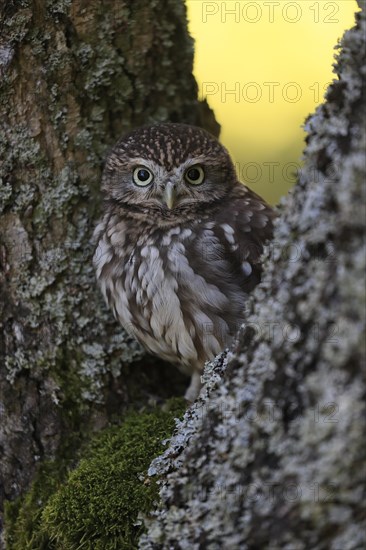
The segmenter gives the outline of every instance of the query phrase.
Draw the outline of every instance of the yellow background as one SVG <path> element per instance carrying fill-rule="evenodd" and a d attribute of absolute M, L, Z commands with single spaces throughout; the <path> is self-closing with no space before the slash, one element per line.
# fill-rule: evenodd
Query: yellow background
<path fill-rule="evenodd" d="M 273 204 L 293 186 L 304 146 L 304 120 L 322 100 L 327 85 L 335 76 L 332 72 L 335 51 L 334 47 L 345 30 L 354 25 L 354 13 L 359 9 L 355 0 L 320 1 L 304 0 L 293 2 L 285 0 L 225 1 L 186 0 L 190 32 L 195 40 L 195 75 L 198 82 L 201 98 L 206 97 L 221 126 L 220 139 L 232 154 L 240 179 Z"/>

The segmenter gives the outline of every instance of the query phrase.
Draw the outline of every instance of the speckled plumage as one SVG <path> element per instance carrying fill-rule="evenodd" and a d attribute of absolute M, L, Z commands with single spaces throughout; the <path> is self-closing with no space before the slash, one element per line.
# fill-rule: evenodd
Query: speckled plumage
<path fill-rule="evenodd" d="M 193 378 L 185 396 L 192 401 L 200 389 L 200 377 L 205 361 L 211 359 L 228 344 L 242 321 L 248 294 L 260 280 L 260 257 L 264 242 L 272 236 L 273 211 L 262 199 L 237 180 L 233 164 L 227 152 L 215 138 L 201 129 L 182 124 L 165 123 L 139 129 L 122 138 L 112 150 L 106 161 L 102 186 L 105 193 L 105 215 L 95 231 L 97 243 L 94 259 L 97 278 L 106 301 L 121 324 L 150 352 L 176 365 Z M 203 183 L 189 183 L 188 175 L 203 174 Z M 154 178 L 148 185 L 138 179 L 149 174 Z"/>

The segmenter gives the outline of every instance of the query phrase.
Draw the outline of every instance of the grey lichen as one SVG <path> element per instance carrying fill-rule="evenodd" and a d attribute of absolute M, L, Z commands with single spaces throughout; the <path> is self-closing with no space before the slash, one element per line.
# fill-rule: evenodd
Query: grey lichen
<path fill-rule="evenodd" d="M 365 354 L 364 332 L 365 328 L 365 202 L 366 198 L 364 153 L 366 144 L 365 61 L 366 14 L 357 14 L 357 26 L 345 34 L 335 69 L 339 77 L 329 88 L 325 102 L 307 122 L 308 144 L 305 153 L 305 165 L 295 189 L 282 204 L 273 243 L 268 247 L 263 281 L 254 293 L 249 314 L 234 347 L 205 369 L 206 385 L 198 402 L 188 410 L 166 452 L 150 464 L 150 476 L 161 476 L 161 502 L 154 519 L 145 520 L 149 532 L 140 539 L 140 549 L 229 549 L 263 548 L 296 550 L 315 549 L 361 549 L 366 543 L 363 504 L 365 449 L 365 379 L 363 369 Z"/>

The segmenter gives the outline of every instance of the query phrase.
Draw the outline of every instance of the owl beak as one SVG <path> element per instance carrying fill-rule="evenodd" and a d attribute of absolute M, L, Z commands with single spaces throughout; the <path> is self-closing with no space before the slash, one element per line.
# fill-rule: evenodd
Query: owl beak
<path fill-rule="evenodd" d="M 163 196 L 163 199 L 169 209 L 172 209 L 175 203 L 176 197 L 176 191 L 174 185 L 170 182 L 169 181 L 166 185 Z"/>

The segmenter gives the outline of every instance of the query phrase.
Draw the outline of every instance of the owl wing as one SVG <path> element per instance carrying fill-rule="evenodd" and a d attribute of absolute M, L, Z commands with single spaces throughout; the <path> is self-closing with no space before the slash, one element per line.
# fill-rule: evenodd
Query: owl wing
<path fill-rule="evenodd" d="M 223 232 L 222 238 L 225 243 L 227 253 L 230 257 L 230 261 L 239 263 L 243 277 L 242 286 L 243 290 L 250 291 L 257 285 L 260 280 L 262 271 L 261 257 L 265 243 L 273 237 L 273 221 L 276 213 L 264 200 L 242 184 L 238 184 L 231 195 L 230 206 L 226 213 L 224 208 L 219 211 L 217 219 Z M 224 219 L 230 228 L 228 231 Z"/>
<path fill-rule="evenodd" d="M 220 206 L 213 217 L 208 223 L 203 222 L 201 227 L 199 243 L 202 260 L 207 262 L 207 267 L 212 267 L 207 271 L 210 279 L 210 271 L 217 282 L 217 276 L 221 277 L 226 285 L 232 285 L 238 286 L 246 293 L 250 292 L 260 281 L 262 269 L 261 264 L 261 257 L 265 243 L 272 238 L 273 228 L 273 221 L 275 217 L 275 212 L 264 200 L 242 184 L 237 184 L 228 197 Z"/>
<path fill-rule="evenodd" d="M 182 238 L 182 245 L 174 244 L 170 245 L 171 265 L 177 266 L 176 272 L 181 311 L 187 327 L 194 325 L 193 331 L 196 335 L 194 342 L 200 356 L 212 356 L 223 348 L 236 332 L 245 317 L 245 311 L 248 301 L 248 294 L 259 283 L 261 276 L 261 266 L 260 259 L 265 242 L 272 237 L 272 221 L 275 213 L 260 197 L 239 183 L 226 200 L 213 209 L 208 210 L 189 227 L 188 223 L 177 238 Z M 188 228 L 187 238 L 183 238 Z M 202 345 L 205 351 L 200 352 Z M 211 355 L 207 350 L 212 350 Z"/>

